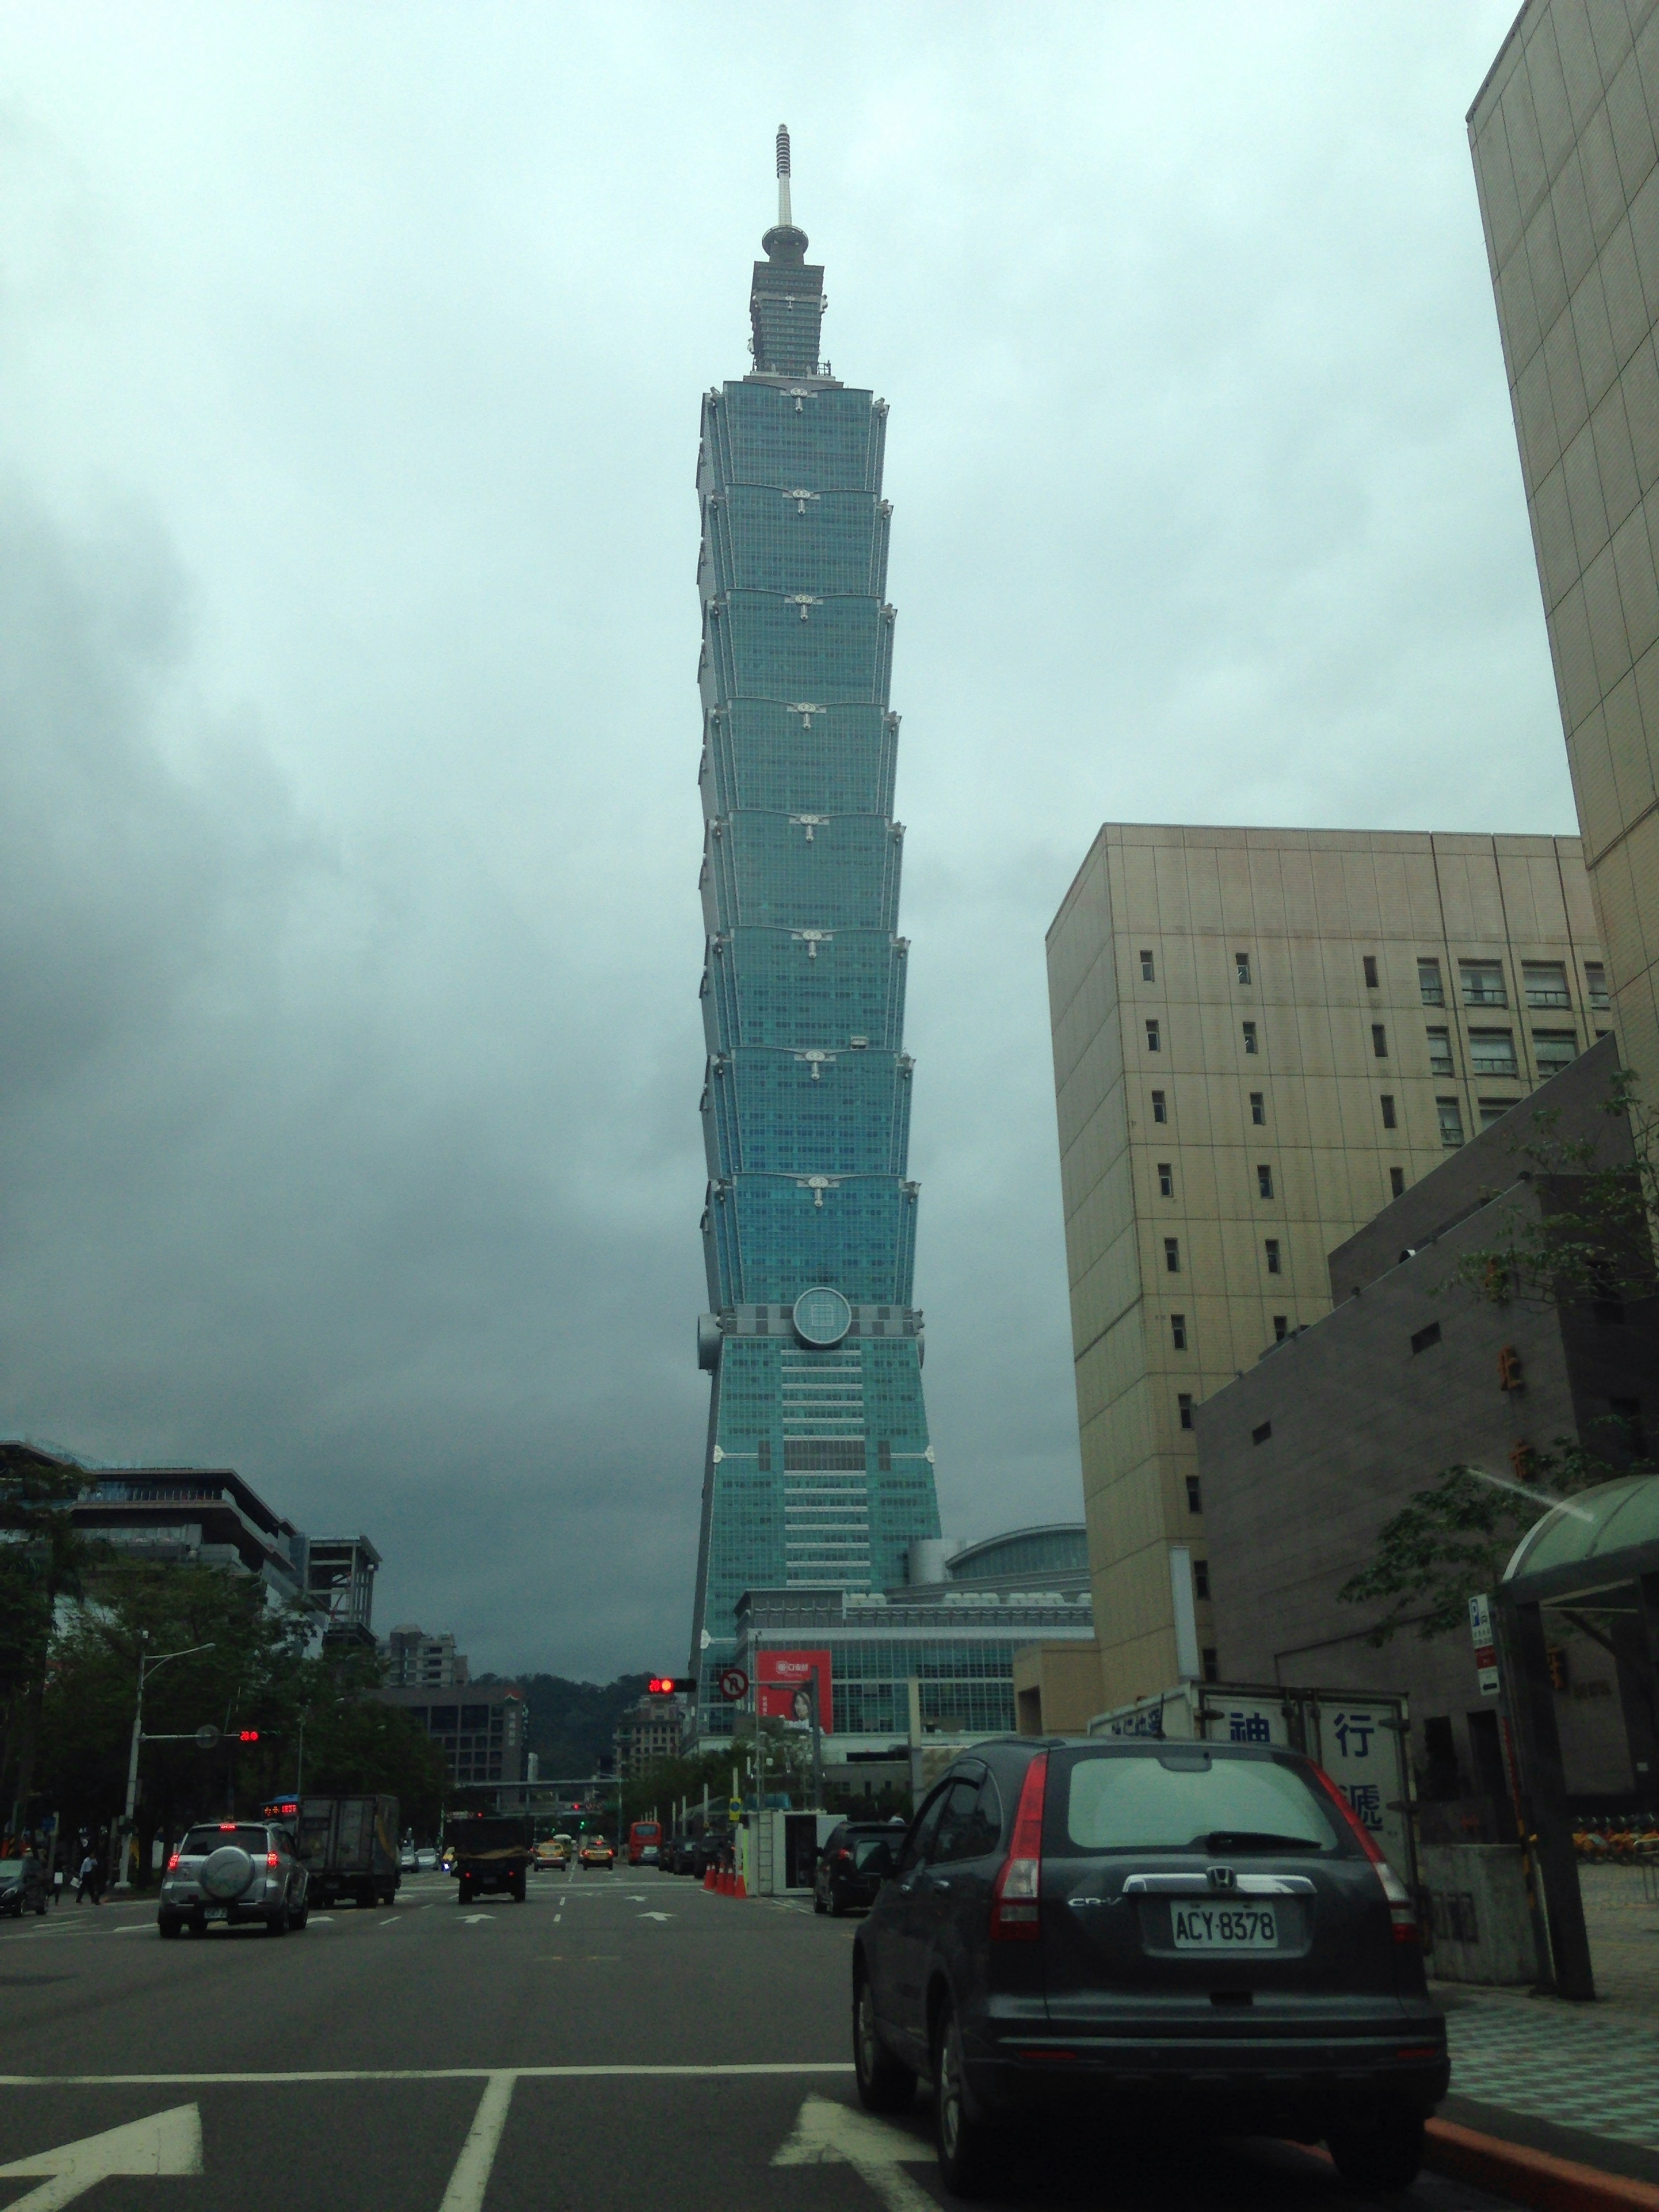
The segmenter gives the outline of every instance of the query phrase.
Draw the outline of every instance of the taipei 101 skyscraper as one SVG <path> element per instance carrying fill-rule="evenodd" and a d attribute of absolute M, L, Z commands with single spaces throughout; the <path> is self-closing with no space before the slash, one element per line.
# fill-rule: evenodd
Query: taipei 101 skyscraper
<path fill-rule="evenodd" d="M 735 1649 L 733 1607 L 746 1589 L 877 1591 L 903 1581 L 908 1547 L 939 1532 L 921 1382 L 922 1319 L 911 1303 L 918 1187 L 906 1177 L 912 1062 L 902 1048 L 907 942 L 897 932 L 902 827 L 891 817 L 899 717 L 888 708 L 895 612 L 884 596 L 891 507 L 881 495 L 886 403 L 835 379 L 819 358 L 823 276 L 791 215 L 788 133 L 777 136 L 779 213 L 751 276 L 751 371 L 704 394 L 698 464 L 701 544 L 704 965 L 702 990 L 708 1057 L 702 1108 L 709 1179 L 702 1225 L 710 1306 L 698 1325 L 698 1362 L 713 1377 L 690 1665 L 701 1679 L 697 1734 L 730 1730 L 715 1678 Z"/>

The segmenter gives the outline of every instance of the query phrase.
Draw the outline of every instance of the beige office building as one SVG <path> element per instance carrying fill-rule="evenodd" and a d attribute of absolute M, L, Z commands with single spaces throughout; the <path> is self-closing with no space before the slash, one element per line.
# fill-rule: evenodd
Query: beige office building
<path fill-rule="evenodd" d="M 1085 1497 L 1101 1668 L 1099 1711 L 1204 1671 L 1213 1639 L 1191 1408 L 1330 1305 L 1326 1255 L 1474 1132 L 1489 1124 L 1607 1027 L 1601 957 L 1577 840 L 1106 824 L 1099 833 L 1048 933 L 1049 984 Z M 1076 1725 L 1076 1683 L 1046 1723 Z M 1021 1671 L 1022 1690 L 1037 1685 L 1035 1660 Z"/>
<path fill-rule="evenodd" d="M 1614 1021 L 1623 1057 L 1640 1079 L 1645 1113 L 1659 1115 L 1659 0 L 1534 0 L 1522 10 L 1469 113 L 1468 124 L 1550 641 L 1587 864 L 1613 987 Z"/>

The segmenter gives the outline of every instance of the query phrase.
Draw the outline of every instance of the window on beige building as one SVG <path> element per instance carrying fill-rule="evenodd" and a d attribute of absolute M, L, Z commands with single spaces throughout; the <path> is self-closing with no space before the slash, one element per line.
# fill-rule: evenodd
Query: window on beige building
<path fill-rule="evenodd" d="M 1173 1273 L 1180 1272 L 1181 1265 L 1179 1243 L 1178 1238 L 1164 1238 L 1164 1246 L 1166 1271 Z"/>
<path fill-rule="evenodd" d="M 1248 952 L 1240 951 L 1235 954 L 1237 981 L 1241 985 L 1249 985 L 1252 981 L 1250 957 Z"/>
<path fill-rule="evenodd" d="M 1158 1052 L 1161 1048 L 1161 1033 L 1159 1021 L 1149 1018 L 1145 1023 L 1146 1049 L 1150 1052 Z"/>
<path fill-rule="evenodd" d="M 1471 1029 L 1468 1034 L 1472 1069 L 1477 1076 L 1516 1076 L 1517 1068 L 1513 1032 L 1508 1030 L 1483 1030 Z"/>
<path fill-rule="evenodd" d="M 1177 1395 L 1178 1424 L 1182 1430 L 1190 1431 L 1193 1427 L 1193 1395 L 1188 1393 L 1181 1393 Z M 1194 1501 L 1199 1478 L 1188 1476 L 1188 1510 L 1199 1510 Z"/>
<path fill-rule="evenodd" d="M 1176 1350 L 1187 1349 L 1186 1320 L 1184 1315 L 1172 1313 L 1170 1319 L 1173 1348 Z"/>
<path fill-rule="evenodd" d="M 1522 974 L 1526 1004 L 1529 1008 L 1571 1007 L 1571 1000 L 1564 963 L 1522 963 Z"/>
<path fill-rule="evenodd" d="M 1386 1058 L 1389 1053 L 1386 1026 L 1382 1024 L 1372 1024 L 1371 1028 L 1372 1051 L 1375 1057 Z"/>
<path fill-rule="evenodd" d="M 1249 1098 L 1252 1125 L 1265 1126 L 1267 1119 L 1265 1107 L 1265 1094 L 1259 1092 L 1251 1092 Z"/>
<path fill-rule="evenodd" d="M 1445 1028 L 1431 1028 L 1426 1031 L 1431 1074 L 1450 1076 L 1455 1073 L 1449 1030 Z"/>
<path fill-rule="evenodd" d="M 1252 1021 L 1246 1021 L 1242 1025 L 1243 1049 L 1247 1055 L 1256 1055 L 1258 1049 L 1257 1024 Z"/>
<path fill-rule="evenodd" d="M 1267 1164 L 1259 1164 L 1256 1170 L 1259 1198 L 1268 1200 L 1274 1197 L 1273 1168 Z"/>
<path fill-rule="evenodd" d="M 1392 1130 L 1397 1127 L 1396 1105 L 1395 1097 L 1389 1094 L 1381 1094 L 1379 1098 L 1382 1122 L 1385 1129 Z"/>
<path fill-rule="evenodd" d="M 1475 1006 L 1506 1006 L 1508 1003 L 1502 963 L 1495 961 L 1460 961 L 1459 968 L 1463 1000 L 1466 1005 Z"/>
<path fill-rule="evenodd" d="M 1578 1054 L 1576 1031 L 1569 1030 L 1534 1030 L 1533 1035 L 1534 1055 L 1540 1079 L 1548 1077 L 1570 1066 Z"/>
<path fill-rule="evenodd" d="M 1365 986 L 1369 989 L 1379 988 L 1378 967 L 1376 957 L 1371 955 L 1363 956 L 1363 969 Z"/>
<path fill-rule="evenodd" d="M 1497 1098 L 1481 1097 L 1478 1102 L 1481 1129 L 1490 1127 L 1506 1115 L 1517 1102 L 1512 1098 Z"/>
<path fill-rule="evenodd" d="M 1154 1090 L 1152 1093 L 1152 1118 L 1155 1123 L 1167 1123 L 1168 1118 L 1166 1096 L 1163 1091 Z"/>
<path fill-rule="evenodd" d="M 1157 1169 L 1160 1196 L 1170 1199 L 1173 1195 L 1173 1170 L 1171 1163 L 1159 1163 Z"/>
<path fill-rule="evenodd" d="M 1443 977 L 1439 960 L 1431 958 L 1420 958 L 1417 962 L 1421 1000 L 1425 1005 L 1441 1006 L 1445 1003 Z"/>
<path fill-rule="evenodd" d="M 1150 949 L 1143 949 L 1139 953 L 1139 958 L 1142 979 L 1148 981 L 1155 981 L 1155 967 L 1153 953 Z"/>
<path fill-rule="evenodd" d="M 1455 1097 L 1442 1097 L 1437 1099 L 1437 1112 L 1443 1144 L 1449 1147 L 1460 1146 L 1465 1141 L 1460 1102 Z"/>
<path fill-rule="evenodd" d="M 1281 1244 L 1278 1239 L 1267 1239 L 1265 1243 L 1265 1250 L 1267 1270 L 1270 1274 L 1276 1275 L 1282 1273 Z"/>
<path fill-rule="evenodd" d="M 1594 1011 L 1601 1012 L 1609 1011 L 1609 1000 L 1604 965 L 1599 963 L 1586 963 L 1584 968 L 1586 988 L 1589 1006 Z"/>
<path fill-rule="evenodd" d="M 1406 1188 L 1405 1173 L 1403 1168 L 1396 1165 L 1390 1167 L 1389 1172 L 1391 1196 L 1396 1198 L 1403 1194 Z"/>

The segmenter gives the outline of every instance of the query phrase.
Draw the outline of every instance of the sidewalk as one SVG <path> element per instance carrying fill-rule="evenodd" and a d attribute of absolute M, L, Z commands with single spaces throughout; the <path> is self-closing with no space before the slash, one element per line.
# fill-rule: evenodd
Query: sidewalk
<path fill-rule="evenodd" d="M 1659 2187 L 1659 1900 L 1648 1901 L 1636 1869 L 1607 1867 L 1582 1869 L 1583 1893 L 1599 2001 L 1583 2006 L 1520 1991 L 1437 1982 L 1434 1993 L 1445 2008 L 1452 2064 L 1451 2088 L 1441 2117 L 1455 2124 L 1585 2167 Z"/>

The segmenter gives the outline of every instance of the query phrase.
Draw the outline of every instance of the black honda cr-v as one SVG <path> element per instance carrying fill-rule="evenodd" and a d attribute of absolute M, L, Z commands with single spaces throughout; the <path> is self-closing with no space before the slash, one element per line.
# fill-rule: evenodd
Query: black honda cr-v
<path fill-rule="evenodd" d="M 1403 2188 L 1419 2166 L 1424 2123 L 1449 2084 L 1444 2022 L 1429 1997 L 1412 1898 L 1333 1782 L 1305 1756 L 1272 1746 L 1019 1738 L 983 1742 L 958 1759 L 924 1802 L 854 1947 L 854 2053 L 861 2100 L 876 2112 L 903 2108 L 921 2076 L 933 2082 L 941 2169 L 954 2192 L 970 2196 L 994 2179 L 1006 2124 L 1025 2111 L 1062 2108 L 1118 2122 L 1326 2141 L 1344 2178 L 1358 2187 Z"/>

